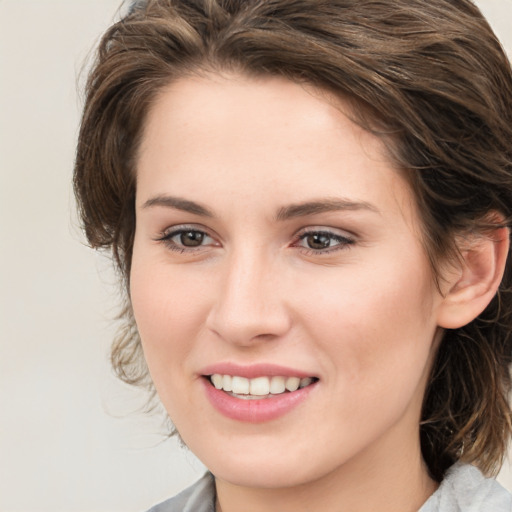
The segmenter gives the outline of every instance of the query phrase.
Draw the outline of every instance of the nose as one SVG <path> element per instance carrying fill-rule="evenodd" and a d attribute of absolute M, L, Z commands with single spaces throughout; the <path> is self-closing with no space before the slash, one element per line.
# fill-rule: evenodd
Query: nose
<path fill-rule="evenodd" d="M 230 343 L 240 346 L 253 346 L 259 342 L 264 341 L 274 340 L 282 336 L 290 329 L 291 323 L 290 313 L 287 307 L 283 291 L 282 281 L 277 264 L 256 255 L 250 255 L 246 254 L 237 255 L 226 261 L 218 276 L 218 293 L 207 318 L 207 328 L 214 332 L 217 336 Z"/>

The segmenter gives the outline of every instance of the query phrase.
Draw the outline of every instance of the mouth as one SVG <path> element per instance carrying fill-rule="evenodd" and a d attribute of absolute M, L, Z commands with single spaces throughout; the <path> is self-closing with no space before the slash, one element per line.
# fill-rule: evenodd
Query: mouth
<path fill-rule="evenodd" d="M 277 365 L 264 363 L 247 366 L 226 362 L 215 364 L 202 370 L 201 375 L 207 399 L 217 412 L 231 420 L 253 423 L 262 423 L 278 419 L 290 414 L 293 410 L 300 409 L 302 404 L 308 401 L 308 397 L 317 394 L 319 378 L 303 371 Z"/>
<path fill-rule="evenodd" d="M 261 376 L 254 378 L 250 378 L 234 375 L 215 373 L 204 377 L 218 390 L 224 391 L 229 395 L 244 400 L 256 400 L 267 399 L 277 395 L 281 395 L 294 392 L 312 385 L 319 380 L 315 377 L 281 376 Z"/>

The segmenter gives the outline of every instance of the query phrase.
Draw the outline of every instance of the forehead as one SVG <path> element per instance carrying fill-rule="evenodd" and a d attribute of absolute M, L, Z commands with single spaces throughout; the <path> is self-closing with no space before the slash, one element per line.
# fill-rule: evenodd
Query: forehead
<path fill-rule="evenodd" d="M 314 197 L 341 196 L 356 201 L 374 201 L 387 203 L 409 201 L 413 197 L 401 175 L 394 167 L 381 140 L 352 122 L 353 114 L 348 103 L 313 87 L 276 77 L 250 78 L 237 75 L 182 78 L 162 90 L 147 117 L 137 164 L 138 197 L 170 192 L 184 194 L 194 200 L 202 200 L 207 193 L 209 199 L 244 196 L 248 201 L 259 196 L 259 200 L 276 198 L 276 209 L 279 201 L 298 202 Z"/>
<path fill-rule="evenodd" d="M 304 133 L 304 138 L 329 129 L 334 135 L 342 130 L 342 136 L 361 139 L 376 154 L 384 151 L 384 147 L 377 138 L 350 121 L 355 116 L 349 103 L 324 90 L 306 83 L 299 83 L 277 76 L 250 77 L 238 74 L 193 75 L 178 79 L 162 89 L 154 101 L 145 124 L 143 137 L 145 141 L 162 134 L 158 132 L 164 122 L 168 127 L 170 122 L 180 126 L 181 130 L 193 129 L 197 138 L 206 134 L 211 143 L 223 143 L 229 135 L 233 143 L 249 136 L 257 137 L 263 131 L 276 140 L 286 140 L 292 131 Z M 213 133 L 211 129 L 214 125 L 223 130 Z M 195 142 L 187 135 L 188 147 Z M 344 129 L 350 124 L 350 130 Z"/>

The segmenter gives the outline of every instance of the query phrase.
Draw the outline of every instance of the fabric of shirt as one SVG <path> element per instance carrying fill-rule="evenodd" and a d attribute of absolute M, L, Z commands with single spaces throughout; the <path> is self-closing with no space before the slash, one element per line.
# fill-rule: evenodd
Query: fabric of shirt
<path fill-rule="evenodd" d="M 215 506 L 216 496 L 214 478 L 212 474 L 208 472 L 197 482 L 183 491 L 175 497 L 165 501 L 151 508 L 148 512 L 215 512 Z"/>
<path fill-rule="evenodd" d="M 448 471 L 438 490 L 434 493 L 420 509 L 419 512 L 512 512 L 512 495 L 493 479 L 485 478 L 479 470 L 471 465 L 455 464 Z"/>
<path fill-rule="evenodd" d="M 485 478 L 479 470 L 473 466 L 461 464 L 455 464 L 447 473 L 436 492 L 425 503 L 418 512 L 512 512 L 512 495 L 493 479 Z M 207 472 L 200 480 L 176 496 L 152 508 L 147 512 L 215 512 L 215 502 L 216 498 L 214 476 Z"/>

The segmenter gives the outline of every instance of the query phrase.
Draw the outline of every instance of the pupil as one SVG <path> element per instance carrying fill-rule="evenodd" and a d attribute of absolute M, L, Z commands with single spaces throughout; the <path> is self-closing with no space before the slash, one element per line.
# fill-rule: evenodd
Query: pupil
<path fill-rule="evenodd" d="M 307 243 L 310 248 L 315 249 L 322 249 L 326 248 L 330 246 L 330 238 L 328 235 L 316 233 L 318 234 L 314 234 L 308 235 L 307 239 Z"/>
<path fill-rule="evenodd" d="M 200 232 L 196 231 L 189 231 L 181 234 L 180 238 L 180 242 L 185 246 L 190 247 L 194 247 L 198 246 L 202 243 L 204 238 L 204 234 Z"/>

